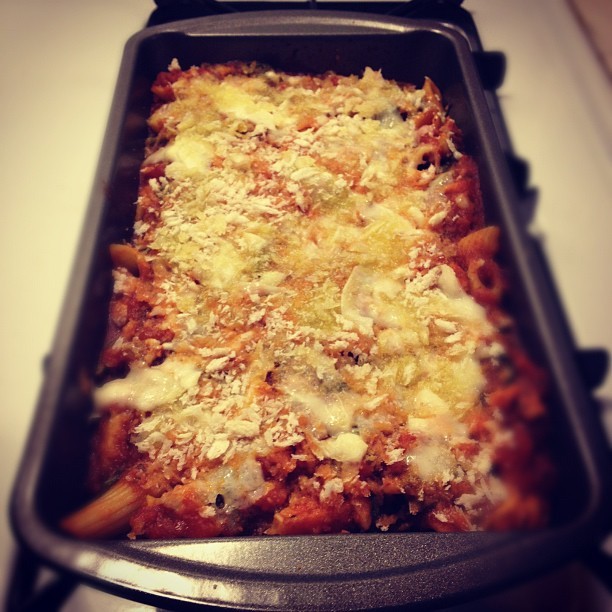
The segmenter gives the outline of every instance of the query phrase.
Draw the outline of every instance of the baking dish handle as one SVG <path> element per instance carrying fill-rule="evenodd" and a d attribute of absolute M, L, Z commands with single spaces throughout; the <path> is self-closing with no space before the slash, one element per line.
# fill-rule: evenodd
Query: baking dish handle
<path fill-rule="evenodd" d="M 215 0 L 154 0 L 156 6 L 161 8 L 183 6 L 214 8 L 218 12 L 232 12 L 237 9 L 232 5 L 240 4 L 240 0 L 238 2 Z M 429 9 L 433 6 L 439 7 L 458 6 L 462 4 L 464 0 L 410 0 L 402 2 L 401 0 L 395 0 L 394 4 L 401 4 L 415 10 Z M 305 0 L 304 3 L 314 7 L 324 3 L 319 3 L 315 0 Z M 296 8 L 304 8 L 298 4 Z"/>
<path fill-rule="evenodd" d="M 462 7 L 463 0 L 384 0 L 380 1 L 304 0 L 230 0 L 226 1 L 216 0 L 155 0 L 156 8 L 149 18 L 147 26 L 166 24 L 179 20 L 201 17 L 255 14 L 261 11 L 303 11 L 317 13 L 332 11 L 345 12 L 359 12 L 367 14 L 436 21 L 451 24 L 461 29 L 469 43 L 472 50 L 478 50 L 482 48 L 471 13 Z"/>

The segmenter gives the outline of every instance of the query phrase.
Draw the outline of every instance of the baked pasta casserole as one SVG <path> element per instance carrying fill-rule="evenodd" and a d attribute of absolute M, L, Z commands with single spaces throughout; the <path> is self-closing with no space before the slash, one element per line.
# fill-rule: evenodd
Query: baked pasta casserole
<path fill-rule="evenodd" d="M 106 339 L 93 396 L 96 420 L 89 480 L 94 500 L 64 520 L 62 528 L 79 537 L 123 536 L 157 538 L 362 532 L 503 530 L 541 527 L 548 519 L 547 485 L 551 471 L 540 440 L 545 419 L 545 376 L 521 348 L 513 318 L 504 306 L 507 281 L 495 257 L 502 237 L 497 226 L 485 224 L 476 162 L 462 150 L 461 134 L 431 79 L 418 86 L 391 81 L 372 68 L 353 76 L 290 74 L 257 64 L 235 62 L 182 69 L 175 60 L 153 83 L 153 104 L 131 242 L 111 245 L 114 283 Z"/>

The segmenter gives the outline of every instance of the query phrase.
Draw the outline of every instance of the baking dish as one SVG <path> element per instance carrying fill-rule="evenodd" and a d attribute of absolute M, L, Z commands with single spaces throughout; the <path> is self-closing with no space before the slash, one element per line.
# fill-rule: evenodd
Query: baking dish
<path fill-rule="evenodd" d="M 516 207 L 520 205 L 467 40 L 458 29 L 438 23 L 353 14 L 276 11 L 192 20 L 151 28 L 134 36 L 127 44 L 76 266 L 35 419 L 13 497 L 12 516 L 16 532 L 25 545 L 48 562 L 126 596 L 168 607 L 191 604 L 211 604 L 253 609 L 362 609 L 410 603 L 422 608 L 444 605 L 522 578 L 579 554 L 599 539 L 605 527 L 608 499 L 605 490 L 605 446 L 587 394 L 573 361 L 573 348 L 559 308 Z M 367 65 L 382 69 L 387 77 L 420 83 L 427 74 L 438 84 L 465 137 L 465 147 L 478 160 L 489 221 L 500 224 L 505 237 L 503 254 L 514 286 L 511 310 L 520 321 L 525 342 L 553 374 L 552 443 L 561 476 L 555 499 L 555 515 L 549 530 L 517 534 L 402 534 L 232 539 L 189 542 L 79 542 L 62 535 L 56 526 L 59 519 L 85 499 L 84 483 L 88 448 L 90 401 L 84 382 L 95 366 L 103 338 L 111 287 L 108 245 L 126 238 L 130 231 L 150 102 L 149 84 L 176 56 L 182 66 L 233 59 L 258 60 L 284 70 L 359 72 Z"/>

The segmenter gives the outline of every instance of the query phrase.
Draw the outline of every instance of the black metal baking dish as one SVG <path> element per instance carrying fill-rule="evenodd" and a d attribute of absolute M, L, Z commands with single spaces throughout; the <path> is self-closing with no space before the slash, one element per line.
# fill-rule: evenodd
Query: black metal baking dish
<path fill-rule="evenodd" d="M 411 604 L 416 609 L 430 609 L 468 599 L 530 576 L 575 557 L 597 544 L 605 532 L 609 509 L 606 444 L 587 389 L 575 363 L 573 346 L 559 305 L 535 247 L 526 230 L 520 190 L 516 189 L 491 104 L 484 92 L 469 39 L 458 28 L 436 22 L 342 12 L 266 11 L 186 20 L 148 28 L 127 42 L 79 253 L 30 436 L 16 482 L 11 509 L 13 527 L 22 544 L 46 562 L 122 596 L 168 608 L 211 606 L 274 610 L 367 609 Z M 290 71 L 358 73 L 366 66 L 383 69 L 384 76 L 420 84 L 426 74 L 436 82 L 464 134 L 466 149 L 478 160 L 488 219 L 503 226 L 503 257 L 513 284 L 512 308 L 531 352 L 549 368 L 553 381 L 551 404 L 551 444 L 560 473 L 551 526 L 538 532 L 445 534 L 423 533 L 238 538 L 191 541 L 77 541 L 59 532 L 57 521 L 86 499 L 84 483 L 90 431 L 90 398 L 81 381 L 94 369 L 102 342 L 111 287 L 108 245 L 129 236 L 151 100 L 150 83 L 176 56 L 182 66 L 230 60 L 256 60 Z"/>

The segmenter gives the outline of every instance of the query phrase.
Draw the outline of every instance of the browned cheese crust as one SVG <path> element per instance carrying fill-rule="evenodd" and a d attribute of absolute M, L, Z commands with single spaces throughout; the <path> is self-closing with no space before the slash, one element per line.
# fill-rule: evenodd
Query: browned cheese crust
<path fill-rule="evenodd" d="M 101 422 L 94 446 L 90 483 L 102 496 L 63 522 L 66 529 L 81 537 L 127 534 L 132 538 L 418 530 L 459 531 L 542 527 L 546 522 L 550 464 L 542 449 L 545 377 L 520 348 L 512 318 L 501 306 L 507 283 L 495 258 L 500 238 L 497 226 L 485 226 L 477 166 L 462 150 L 461 133 L 446 111 L 438 88 L 427 78 L 421 88 L 389 80 L 370 68 L 359 76 L 287 74 L 257 65 L 234 63 L 180 69 L 175 61 L 153 84 L 155 98 L 131 244 L 113 245 L 114 287 L 106 346 L 100 361 L 104 378 L 93 396 Z"/>

